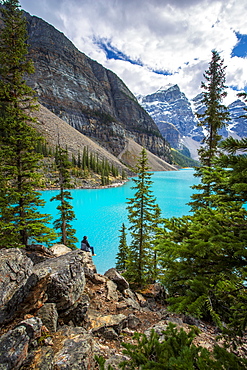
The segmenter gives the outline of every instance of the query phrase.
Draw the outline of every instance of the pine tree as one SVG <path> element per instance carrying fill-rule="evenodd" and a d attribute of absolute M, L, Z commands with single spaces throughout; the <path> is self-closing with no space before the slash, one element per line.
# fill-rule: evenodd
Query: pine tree
<path fill-rule="evenodd" d="M 151 241 L 151 236 L 153 229 L 153 219 L 155 211 L 155 199 L 151 190 L 152 181 L 150 179 L 152 174 L 149 172 L 149 168 L 147 165 L 147 154 L 144 148 L 143 148 L 136 167 L 135 170 L 137 174 L 137 178 L 133 180 L 135 184 L 132 189 L 136 190 L 133 198 L 128 199 L 127 203 L 128 217 L 130 224 L 129 230 L 131 231 L 131 245 L 129 246 L 130 252 L 130 257 L 128 261 L 127 268 L 125 275 L 131 284 L 136 286 L 141 287 L 151 282 L 149 278 L 150 277 L 150 273 L 153 269 Z"/>
<path fill-rule="evenodd" d="M 38 208 L 45 204 L 40 198 L 40 193 L 34 190 L 39 187 L 40 179 L 38 172 L 40 155 L 34 151 L 39 139 L 37 133 L 29 124 L 34 120 L 30 115 L 30 111 L 36 109 L 36 103 L 34 97 L 34 92 L 26 83 L 24 77 L 34 71 L 32 62 L 28 58 L 26 22 L 17 0 L 7 0 L 2 2 L 3 6 L 0 10 L 4 26 L 0 32 L 0 132 L 0 222 L 1 230 L 0 234 L 1 246 L 5 247 L 26 246 L 32 238 L 37 242 L 48 242 L 56 237 L 46 225 L 49 220 L 48 215 L 40 214 Z"/>
<path fill-rule="evenodd" d="M 202 126 L 207 133 L 202 143 L 203 145 L 198 152 L 200 160 L 201 166 L 196 169 L 196 176 L 201 178 L 200 184 L 192 187 L 200 191 L 192 195 L 193 202 L 190 203 L 193 210 L 199 207 L 209 206 L 209 196 L 213 193 L 212 184 L 213 186 L 218 169 L 214 169 L 214 160 L 219 153 L 219 144 L 221 137 L 219 134 L 219 130 L 223 128 L 229 120 L 229 113 L 226 108 L 222 103 L 223 98 L 226 96 L 225 75 L 225 66 L 223 66 L 224 61 L 220 57 L 217 51 L 213 51 L 211 61 L 209 65 L 209 69 L 203 74 L 206 82 L 202 82 L 201 87 L 205 90 L 201 102 L 206 107 L 204 113 L 197 116 L 201 119 L 199 126 Z"/>
<path fill-rule="evenodd" d="M 119 231 L 120 233 L 120 240 L 118 250 L 118 252 L 116 256 L 116 269 L 121 272 L 123 272 L 126 270 L 127 262 L 129 255 L 129 249 L 127 245 L 126 234 L 126 228 L 124 223 L 123 222 L 122 227 Z"/>
<path fill-rule="evenodd" d="M 205 90 L 201 102 L 206 108 L 203 114 L 198 114 L 198 117 L 201 118 L 200 125 L 204 127 L 207 133 L 203 141 L 204 146 L 199 150 L 201 164 L 207 167 L 211 167 L 213 158 L 218 154 L 218 145 L 221 138 L 219 134 L 219 130 L 224 127 L 229 119 L 229 113 L 225 105 L 222 104 L 222 99 L 226 97 L 225 72 L 226 67 L 222 65 L 224 63 L 217 51 L 212 51 L 212 58 L 208 69 L 203 75 L 206 81 L 207 82 L 202 82 L 201 87 Z"/>
<path fill-rule="evenodd" d="M 77 166 L 80 168 L 82 164 L 81 161 L 81 156 L 80 151 L 78 151 L 77 160 Z"/>
<path fill-rule="evenodd" d="M 192 203 L 193 215 L 164 220 L 163 234 L 160 238 L 158 249 L 159 253 L 161 270 L 160 279 L 169 291 L 171 309 L 204 318 L 213 320 L 228 335 L 234 336 L 243 334 L 246 327 L 247 317 L 246 281 L 247 263 L 247 253 L 246 249 L 247 235 L 247 212 L 245 207 L 247 194 L 246 155 L 236 155 L 238 149 L 247 151 L 247 141 L 230 138 L 220 143 L 217 138 L 217 124 L 219 129 L 225 117 L 222 112 L 219 114 L 217 123 L 214 127 L 211 144 L 201 150 L 202 155 L 202 166 L 200 172 L 202 185 L 194 188 L 204 190 L 199 194 L 194 194 L 192 198 L 197 201 Z M 215 92 L 211 98 L 212 107 L 218 106 L 212 100 L 218 96 Z M 220 149 L 224 149 L 224 153 L 220 153 Z"/>
<path fill-rule="evenodd" d="M 75 243 L 79 241 L 75 236 L 76 230 L 72 228 L 70 222 L 75 219 L 75 215 L 70 201 L 73 199 L 71 195 L 70 191 L 66 190 L 67 187 L 70 187 L 70 177 L 69 168 L 71 167 L 71 163 L 69 162 L 67 150 L 62 148 L 58 145 L 55 158 L 59 173 L 59 185 L 60 189 L 59 194 L 51 198 L 51 201 L 56 200 L 60 202 L 57 208 L 59 212 L 60 217 L 54 221 L 54 228 L 61 231 L 57 234 L 61 237 L 60 241 L 65 245 L 73 249 L 76 249 Z"/>

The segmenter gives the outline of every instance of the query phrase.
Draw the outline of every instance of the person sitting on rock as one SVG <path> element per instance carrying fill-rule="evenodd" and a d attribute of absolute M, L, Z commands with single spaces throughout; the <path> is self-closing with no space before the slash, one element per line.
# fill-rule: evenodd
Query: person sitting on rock
<path fill-rule="evenodd" d="M 90 245 L 87 239 L 87 236 L 84 236 L 82 241 L 81 242 L 81 250 L 89 252 L 91 251 L 93 256 L 95 256 L 94 252 L 94 248 L 91 246 Z"/>

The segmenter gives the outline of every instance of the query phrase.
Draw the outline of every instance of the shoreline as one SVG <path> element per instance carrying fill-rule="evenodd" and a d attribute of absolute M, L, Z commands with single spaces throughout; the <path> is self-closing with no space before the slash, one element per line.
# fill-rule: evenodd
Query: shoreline
<path fill-rule="evenodd" d="M 123 186 L 126 182 L 131 181 L 128 179 L 120 182 L 114 183 L 107 185 L 101 185 L 103 186 L 97 185 L 87 185 L 78 187 L 74 187 L 66 189 L 67 190 L 94 190 L 112 188 Z M 35 190 L 37 191 L 44 191 L 57 190 L 61 189 L 58 187 L 47 187 L 45 188 L 41 188 Z"/>

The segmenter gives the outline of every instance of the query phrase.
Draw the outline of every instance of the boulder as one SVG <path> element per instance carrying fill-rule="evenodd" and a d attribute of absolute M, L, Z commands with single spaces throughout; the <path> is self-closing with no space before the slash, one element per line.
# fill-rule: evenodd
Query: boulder
<path fill-rule="evenodd" d="M 12 249 L 0 249 L 0 277 L 1 275 L 0 284 L 0 324 L 10 320 L 14 318 L 17 313 L 17 308 L 24 301 L 35 282 L 32 275 L 32 270 L 33 264 L 31 260 L 19 249 L 10 248 Z"/>
<path fill-rule="evenodd" d="M 31 318 L 22 322 L 12 330 L 9 331 L 3 335 L 0 339 L 0 369 L 6 370 L 10 369 L 19 369 L 27 358 L 28 354 L 29 347 L 34 344 L 34 342 L 37 338 L 41 336 L 41 329 L 42 323 L 39 318 Z"/>
<path fill-rule="evenodd" d="M 53 253 L 54 256 L 58 257 L 62 255 L 66 254 L 72 251 L 72 250 L 63 244 L 54 244 L 53 246 L 48 249 Z"/>
<path fill-rule="evenodd" d="M 33 262 L 23 254 L 20 249 L 10 249 L 0 249 L 0 273 L 1 277 L 0 284 L 0 304 L 1 306 L 5 304 L 11 299 L 16 291 L 17 287 L 23 286 L 31 275 L 32 273 Z"/>
<path fill-rule="evenodd" d="M 50 332 L 56 332 L 57 330 L 57 325 L 58 315 L 55 303 L 45 303 L 37 312 L 37 316 L 41 319 L 43 323 L 47 328 Z"/>
<path fill-rule="evenodd" d="M 109 280 L 108 279 L 106 286 L 107 284 L 107 300 L 112 301 L 110 300 L 117 302 L 118 300 L 117 286 L 113 281 Z"/>
<path fill-rule="evenodd" d="M 107 270 L 104 275 L 108 277 L 111 280 L 117 285 L 119 291 L 122 292 L 126 289 L 129 289 L 129 284 L 123 276 L 119 274 L 117 270 L 114 268 L 110 268 L 112 269 Z"/>
<path fill-rule="evenodd" d="M 162 303 L 165 301 L 166 297 L 166 292 L 164 286 L 159 283 L 153 283 L 155 284 L 150 284 L 145 290 L 141 291 L 142 295 L 146 298 L 148 299 L 152 299 L 156 302 Z"/>
<path fill-rule="evenodd" d="M 152 329 L 153 330 L 159 335 L 160 339 L 160 341 L 162 341 L 164 340 L 164 336 L 163 333 L 167 328 L 168 325 L 166 320 L 162 320 L 146 330 L 144 333 L 147 337 L 150 337 L 151 333 Z"/>
<path fill-rule="evenodd" d="M 52 252 L 46 247 L 41 244 L 30 244 L 32 245 L 28 245 L 25 250 L 24 250 L 27 256 L 28 257 L 32 260 L 33 264 L 36 264 L 44 261 L 50 258 L 53 258 L 54 256 Z"/>
<path fill-rule="evenodd" d="M 49 276 L 50 278 L 46 291 L 48 298 L 47 302 L 52 303 L 56 303 L 57 310 L 64 310 L 72 306 L 80 297 L 84 290 L 85 282 L 85 278 L 83 264 L 83 253 L 79 250 L 77 251 L 73 251 L 69 253 L 40 263 L 34 266 L 33 270 L 35 275 L 40 279 L 44 278 L 45 276 Z"/>
<path fill-rule="evenodd" d="M 128 307 L 130 307 L 137 310 L 140 310 L 140 305 L 136 296 L 134 292 L 129 289 L 127 289 L 124 291 L 123 298 Z"/>
<path fill-rule="evenodd" d="M 65 338 L 60 342 L 61 348 L 55 355 L 53 360 L 54 366 L 53 368 L 57 370 L 67 370 L 71 369 L 76 370 L 85 370 L 92 369 L 96 368 L 96 363 L 94 359 L 94 344 L 92 336 L 85 331 L 86 330 L 82 328 L 62 327 L 57 333 Z"/>
<path fill-rule="evenodd" d="M 134 314 L 130 314 L 127 319 L 127 324 L 128 328 L 132 329 L 136 329 L 141 324 L 141 320 L 136 316 Z"/>
<path fill-rule="evenodd" d="M 59 317 L 61 321 L 62 320 L 64 324 L 72 324 L 75 326 L 83 326 L 83 325 L 85 318 L 89 305 L 89 298 L 87 294 L 83 293 L 79 299 L 79 300 L 75 302 L 73 306 L 72 306 L 68 309 L 64 311 L 59 313 Z"/>
<path fill-rule="evenodd" d="M 92 259 L 91 253 L 84 251 L 80 250 L 80 254 L 81 253 L 83 257 L 84 271 L 86 278 L 90 280 L 93 280 L 95 275 L 97 272 L 96 267 L 93 262 Z"/>
<path fill-rule="evenodd" d="M 128 326 L 127 325 L 127 319 L 126 315 L 121 314 L 111 315 L 113 314 L 107 315 L 102 315 L 97 311 L 90 309 L 89 308 L 87 315 L 88 326 L 92 331 L 95 334 L 101 334 L 105 331 L 104 330 L 111 327 L 115 330 L 118 335 L 124 327 Z"/>

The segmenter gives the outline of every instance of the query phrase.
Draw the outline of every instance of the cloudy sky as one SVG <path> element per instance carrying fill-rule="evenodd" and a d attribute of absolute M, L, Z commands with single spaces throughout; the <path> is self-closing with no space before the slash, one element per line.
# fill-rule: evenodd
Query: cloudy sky
<path fill-rule="evenodd" d="M 20 0 L 21 7 L 33 15 L 40 17 L 60 30 L 75 44 L 78 49 L 90 57 L 116 73 L 126 84 L 134 94 L 149 94 L 168 84 L 178 84 L 181 90 L 188 98 L 192 98 L 202 91 L 200 87 L 204 72 L 208 67 L 213 49 L 217 50 L 223 59 L 226 66 L 226 82 L 229 87 L 226 103 L 232 102 L 235 98 L 235 91 L 247 91 L 247 0 L 241 0 L 36 0 Z"/>

